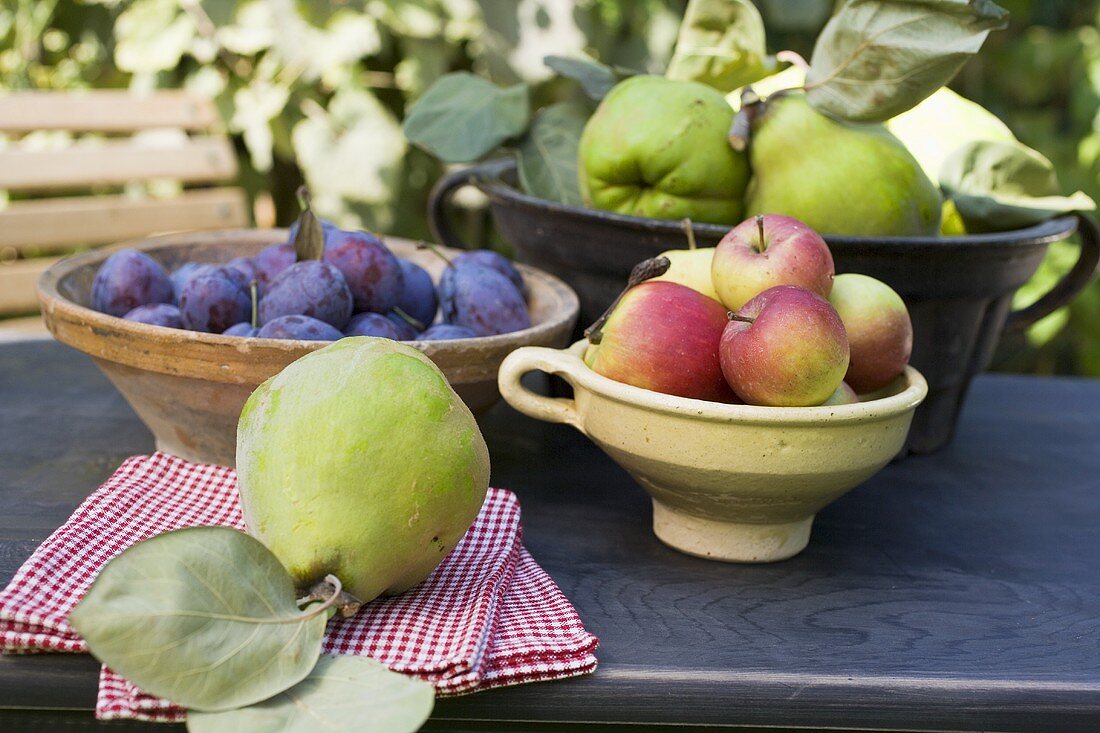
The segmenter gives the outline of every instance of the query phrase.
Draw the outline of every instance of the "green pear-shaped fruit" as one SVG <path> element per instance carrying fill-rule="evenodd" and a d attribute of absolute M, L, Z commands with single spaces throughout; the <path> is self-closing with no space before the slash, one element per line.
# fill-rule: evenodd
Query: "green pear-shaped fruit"
<path fill-rule="evenodd" d="M 972 141 L 1014 141 L 1015 137 L 1007 125 L 992 113 L 948 88 L 943 87 L 911 109 L 885 122 L 888 130 L 900 139 L 921 165 L 928 177 L 935 182 L 945 161 L 955 150 Z"/>
<path fill-rule="evenodd" d="M 814 110 L 800 92 L 785 92 L 766 101 L 753 121 L 750 154 L 753 176 L 747 194 L 745 215 L 781 214 L 797 218 L 821 234 L 886 236 L 935 235 L 939 230 L 942 200 L 938 190 L 903 144 L 882 125 L 841 123 Z"/>
<path fill-rule="evenodd" d="M 486 444 L 471 413 L 433 363 L 419 351 L 392 340 L 368 337 L 347 338 L 300 358 L 260 386 L 249 398 L 240 417 L 237 444 L 238 485 L 246 528 L 275 554 L 301 588 L 332 574 L 342 581 L 344 589 L 363 601 L 407 589 L 424 579 L 460 540 L 480 510 L 488 487 L 489 459 Z"/>
<path fill-rule="evenodd" d="M 586 125 L 580 141 L 578 164 L 579 183 L 583 199 L 588 206 L 623 214 L 663 219 L 691 219 L 700 223 L 732 224 L 741 219 L 742 200 L 749 175 L 746 156 L 731 149 L 726 139 L 734 113 L 719 91 L 702 84 L 653 76 L 635 76 L 616 85 L 601 103 Z"/>

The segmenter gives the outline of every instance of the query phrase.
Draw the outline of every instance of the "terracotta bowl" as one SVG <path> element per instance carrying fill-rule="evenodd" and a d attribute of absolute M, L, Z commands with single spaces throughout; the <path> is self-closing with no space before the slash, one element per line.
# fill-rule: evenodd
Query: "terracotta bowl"
<path fill-rule="evenodd" d="M 530 417 L 575 426 L 628 472 L 652 496 L 654 532 L 661 541 L 687 554 L 724 561 L 767 562 L 789 558 L 806 547 L 815 513 L 884 467 L 904 446 L 915 408 L 928 392 L 923 376 L 911 367 L 892 385 L 869 400 L 853 405 L 792 408 L 729 405 L 666 395 L 620 383 L 598 375 L 582 362 L 585 341 L 566 349 L 520 348 L 503 361 L 499 374 L 499 389 L 508 403 Z M 574 387 L 574 399 L 549 398 L 530 391 L 521 384 L 521 376 L 534 370 L 558 375 Z"/>
<path fill-rule="evenodd" d="M 46 326 L 57 340 L 88 354 L 114 384 L 153 433 L 158 449 L 195 461 L 234 466 L 236 425 L 243 405 L 253 389 L 296 359 L 328 342 L 239 338 L 145 325 L 110 316 L 89 308 L 91 285 L 97 269 L 110 252 L 99 250 L 64 259 L 45 272 L 38 283 L 38 294 Z M 475 413 L 490 407 L 500 397 L 496 384 L 497 369 L 505 356 L 520 345 L 566 346 L 578 315 L 578 298 L 563 282 L 534 268 L 520 265 L 530 289 L 531 328 L 499 336 L 449 341 L 413 342 L 441 368 L 454 388 Z M 252 255 L 273 242 L 287 241 L 285 229 L 180 234 L 125 244 L 143 250 L 170 270 L 187 261 L 218 263 L 243 255 Z M 390 238 L 386 242 L 396 254 L 419 263 L 437 279 L 444 264 L 429 252 L 417 250 L 412 242 Z"/>

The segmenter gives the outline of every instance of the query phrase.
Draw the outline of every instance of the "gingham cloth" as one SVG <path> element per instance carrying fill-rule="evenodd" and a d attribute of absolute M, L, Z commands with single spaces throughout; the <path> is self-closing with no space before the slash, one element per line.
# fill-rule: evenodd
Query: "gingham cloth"
<path fill-rule="evenodd" d="M 439 695 L 456 695 L 494 687 L 584 674 L 595 670 L 597 639 L 584 628 L 574 608 L 522 545 L 519 506 L 513 493 L 492 488 L 472 528 L 425 582 L 399 596 L 375 600 L 350 619 L 334 618 L 327 627 L 323 648 L 326 653 L 371 656 L 397 671 L 416 675 L 434 684 Z M 134 543 L 172 529 L 200 525 L 224 525 L 244 530 L 232 469 L 191 463 L 165 453 L 130 458 L 31 555 L 0 595 L 0 652 L 86 652 L 86 645 L 65 620 L 106 562 Z M 96 715 L 102 719 L 129 718 L 168 722 L 184 720 L 185 710 L 145 693 L 104 666 L 101 673 Z"/>

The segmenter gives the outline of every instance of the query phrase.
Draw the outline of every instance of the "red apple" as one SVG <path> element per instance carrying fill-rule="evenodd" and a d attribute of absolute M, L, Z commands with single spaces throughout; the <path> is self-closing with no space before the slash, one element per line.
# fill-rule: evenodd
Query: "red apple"
<path fill-rule="evenodd" d="M 718 345 L 727 322 L 726 309 L 716 301 L 686 286 L 671 282 L 651 280 L 641 283 L 626 292 L 600 331 L 599 343 L 590 345 L 585 355 L 585 362 L 596 372 L 611 379 L 638 387 L 672 395 L 719 402 L 734 402 L 736 398 L 723 376 L 718 357 Z"/>
<path fill-rule="evenodd" d="M 750 404 L 776 406 L 818 406 L 831 397 L 842 382 L 849 363 L 849 345 L 840 317 L 825 298 L 798 286 L 778 286 L 766 290 L 753 298 L 734 314 L 725 329 L 719 346 L 720 362 L 726 380 L 740 398 Z"/>
<path fill-rule="evenodd" d="M 718 245 L 713 258 L 711 274 L 714 287 L 723 303 L 730 309 L 735 311 L 764 290 L 779 285 L 796 285 L 810 290 L 824 297 L 829 296 L 834 272 L 834 263 L 828 247 L 819 234 L 797 219 L 780 215 L 760 215 L 742 222 L 725 235 Z"/>
<path fill-rule="evenodd" d="M 890 384 L 905 368 L 911 355 L 913 336 L 911 320 L 903 300 L 891 287 L 876 279 L 862 274 L 843 274 L 836 277 L 829 301 L 837 311 L 845 327 L 850 344 L 851 358 L 845 381 L 859 393 L 873 392 Z"/>

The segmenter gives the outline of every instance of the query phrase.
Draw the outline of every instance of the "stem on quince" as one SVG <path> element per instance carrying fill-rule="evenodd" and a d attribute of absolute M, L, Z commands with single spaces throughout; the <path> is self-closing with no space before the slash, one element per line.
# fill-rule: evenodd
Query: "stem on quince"
<path fill-rule="evenodd" d="M 317 601 L 323 601 L 322 605 L 310 611 L 308 615 L 312 617 L 324 612 L 334 607 L 341 617 L 347 618 L 355 614 L 363 604 L 361 600 L 343 590 L 341 581 L 335 576 L 330 574 L 325 576 L 324 580 L 317 582 L 308 589 L 307 595 L 297 601 L 298 606 Z"/>
<path fill-rule="evenodd" d="M 642 261 L 634 267 L 628 279 L 627 285 L 619 294 L 613 302 L 597 320 L 585 330 L 583 335 L 590 343 L 598 345 L 602 339 L 602 329 L 615 308 L 630 289 L 645 281 L 663 274 L 668 271 L 671 263 L 667 257 L 659 256 Z"/>
<path fill-rule="evenodd" d="M 681 227 L 685 234 L 688 241 L 688 247 L 689 251 L 694 251 L 697 247 L 697 246 L 693 230 L 693 225 L 691 219 L 687 217 L 681 220 Z"/>
<path fill-rule="evenodd" d="M 742 152 L 746 150 L 750 142 L 753 123 L 763 107 L 762 100 L 749 85 L 741 94 L 741 107 L 733 119 L 728 134 L 728 142 L 735 151 Z"/>

